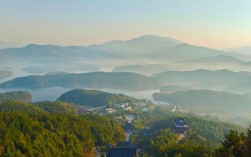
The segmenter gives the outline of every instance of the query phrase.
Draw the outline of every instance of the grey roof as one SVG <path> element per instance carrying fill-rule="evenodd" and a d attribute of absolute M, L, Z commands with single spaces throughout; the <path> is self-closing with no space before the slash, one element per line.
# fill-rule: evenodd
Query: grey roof
<path fill-rule="evenodd" d="M 135 157 L 136 155 L 136 148 L 120 148 L 116 147 L 118 148 L 113 148 L 107 152 L 109 153 L 105 154 L 108 156 L 106 157 Z"/>
<path fill-rule="evenodd" d="M 121 148 L 136 148 L 136 146 L 131 142 L 123 141 L 125 142 L 118 142 L 117 145 L 117 149 L 118 147 Z"/>
<path fill-rule="evenodd" d="M 117 147 L 111 149 L 107 152 L 106 156 L 109 157 L 135 157 L 136 155 L 136 147 L 133 143 L 129 142 L 128 142 L 124 141 L 126 142 L 121 142 L 117 143 Z"/>

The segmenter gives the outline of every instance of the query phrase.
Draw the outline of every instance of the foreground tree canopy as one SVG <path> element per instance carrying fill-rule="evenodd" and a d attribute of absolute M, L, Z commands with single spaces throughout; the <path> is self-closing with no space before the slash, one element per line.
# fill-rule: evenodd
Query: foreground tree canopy
<path fill-rule="evenodd" d="M 109 117 L 94 115 L 87 115 L 79 116 L 71 114 L 64 114 L 60 113 L 54 114 L 42 111 L 43 112 L 36 112 L 32 113 L 21 111 L 9 111 L 5 112 L 0 112 L 0 156 L 28 156 L 32 157 L 37 156 L 49 156 L 47 157 L 63 156 L 67 157 L 74 156 L 83 156 L 83 153 L 93 151 L 94 146 L 101 146 L 110 143 L 115 143 L 124 139 L 124 132 L 120 125 L 116 121 L 113 117 Z M 41 111 L 35 106 L 36 111 Z M 6 101 L 4 105 L 8 105 Z"/>
<path fill-rule="evenodd" d="M 20 102 L 9 102 L 0 102 L 0 156 L 26 156 L 30 157 L 37 156 L 63 156 L 68 157 L 87 156 L 86 153 L 92 153 L 94 148 L 98 146 L 104 146 L 107 144 L 114 144 L 125 139 L 125 135 L 121 126 L 113 116 L 85 115 L 77 115 L 75 105 L 63 102 L 56 102 L 44 101 L 31 104 Z M 142 156 L 153 156 L 164 157 L 171 156 L 194 157 L 206 156 L 227 157 L 231 156 L 244 157 L 251 155 L 251 132 L 249 127 L 247 135 L 237 132 L 245 132 L 244 128 L 239 126 L 200 117 L 190 114 L 175 114 L 163 108 L 150 105 L 148 112 L 140 112 L 133 122 L 138 132 L 131 136 L 131 141 L 135 142 L 138 148 L 142 149 Z M 172 134 L 172 120 L 178 117 L 185 117 L 189 124 L 189 134 L 185 140 L 180 140 L 178 135 Z M 150 125 L 148 130 L 143 128 Z M 238 131 L 232 131 L 231 128 Z"/>
<path fill-rule="evenodd" d="M 218 157 L 227 157 L 231 156 L 238 157 L 250 157 L 251 155 L 251 125 L 247 130 L 247 135 L 246 135 L 243 133 L 239 133 L 236 131 L 231 130 L 228 134 L 226 134 L 224 139 L 221 143 L 220 147 L 216 150 L 216 152 L 215 156 Z"/>
<path fill-rule="evenodd" d="M 225 134 L 232 130 L 230 129 L 238 130 L 238 132 L 245 132 L 245 128 L 240 126 L 223 122 L 213 118 L 207 117 L 199 117 L 195 115 L 191 114 L 181 113 L 174 113 L 170 111 L 164 107 L 156 107 L 156 108 L 147 112 L 143 113 L 133 121 L 136 127 L 139 132 L 132 135 L 131 139 L 136 143 L 137 147 L 141 149 L 145 157 L 149 156 L 158 157 L 171 157 L 175 156 L 184 157 L 208 157 L 215 156 L 215 151 L 221 143 L 221 139 L 223 139 Z M 189 129 L 188 136 L 184 139 L 182 141 L 178 135 L 173 134 L 172 128 L 173 124 L 173 119 L 178 117 L 184 117 L 188 123 Z"/>

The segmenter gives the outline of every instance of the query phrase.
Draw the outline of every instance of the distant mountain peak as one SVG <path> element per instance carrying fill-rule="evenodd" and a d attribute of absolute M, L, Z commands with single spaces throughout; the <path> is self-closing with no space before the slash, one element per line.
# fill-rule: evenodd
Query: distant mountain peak
<path fill-rule="evenodd" d="M 138 39 L 142 38 L 145 39 L 143 38 L 148 39 L 154 39 L 165 40 L 169 42 L 173 42 L 178 44 L 182 44 L 185 43 L 181 41 L 168 36 L 166 37 L 159 36 L 155 35 L 144 35 L 139 37 L 138 38 Z"/>
<path fill-rule="evenodd" d="M 33 43 L 29 44 L 23 48 L 30 48 L 43 47 L 61 47 L 61 46 L 49 44 L 36 44 Z"/>
<path fill-rule="evenodd" d="M 145 35 L 144 35 L 137 37 L 127 40 L 114 40 L 104 43 L 105 45 L 108 44 L 115 43 L 130 42 L 140 42 L 153 41 L 157 42 L 160 41 L 171 42 L 177 44 L 182 44 L 183 42 L 173 38 L 169 37 L 164 37 L 155 35 L 147 34 Z"/>
<path fill-rule="evenodd" d="M 168 50 L 171 48 L 183 43 L 183 42 L 167 37 L 162 37 L 154 35 L 144 35 L 142 36 L 141 36 L 124 41 L 120 40 L 116 40 L 104 43 L 105 44 L 100 45 L 101 47 L 106 48 L 106 50 L 117 53 L 119 53 L 123 56 L 131 56 L 135 57 L 144 55 L 153 54 L 159 52 L 163 52 Z"/>
<path fill-rule="evenodd" d="M 24 48 L 28 48 L 33 47 L 40 46 L 42 45 L 39 45 L 31 43 L 32 44 L 29 44 L 23 47 Z"/>

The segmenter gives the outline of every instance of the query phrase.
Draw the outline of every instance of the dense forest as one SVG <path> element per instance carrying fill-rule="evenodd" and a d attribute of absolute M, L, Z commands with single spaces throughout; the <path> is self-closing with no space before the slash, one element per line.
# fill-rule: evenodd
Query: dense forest
<path fill-rule="evenodd" d="M 53 102 L 45 101 L 32 104 L 28 104 L 23 102 L 9 102 L 0 102 L 0 121 L 1 125 L 0 132 L 1 137 L 0 146 L 0 154 L 3 156 L 85 156 L 82 154 L 93 152 L 94 146 L 104 146 L 109 143 L 115 143 L 119 141 L 123 141 L 125 137 L 124 132 L 121 126 L 113 116 L 86 115 L 78 116 L 74 105 L 63 102 Z M 141 113 L 133 122 L 138 132 L 131 136 L 131 141 L 135 142 L 138 148 L 142 148 L 143 156 L 149 156 L 149 155 L 162 157 L 180 155 L 190 157 L 215 155 L 226 151 L 233 153 L 232 147 L 230 148 L 224 145 L 219 147 L 218 146 L 225 135 L 232 129 L 241 132 L 245 132 L 245 128 L 204 117 L 199 117 L 192 114 L 180 113 L 173 113 L 162 107 L 158 107 L 152 105 L 150 111 Z M 188 137 L 184 140 L 177 140 L 180 138 L 171 131 L 173 119 L 178 117 L 182 117 L 186 119 L 189 125 L 189 132 Z M 244 135 L 237 135 L 243 141 Z M 247 149 L 242 144 L 240 150 Z M 148 126 L 150 129 L 143 129 Z M 227 135 L 225 140 L 229 139 Z"/>
<path fill-rule="evenodd" d="M 51 113 L 58 114 L 56 113 L 71 114 L 76 115 L 77 113 L 77 111 L 75 105 L 70 103 L 62 102 L 58 101 L 54 102 L 48 101 L 41 101 L 43 102 L 38 102 L 34 103 L 34 106 L 38 106 L 39 107 L 44 111 Z"/>
<path fill-rule="evenodd" d="M 28 103 L 32 102 L 32 96 L 29 92 L 23 91 L 11 91 L 13 92 L 0 93 L 0 102 L 3 101 L 13 101 L 26 102 Z"/>
<path fill-rule="evenodd" d="M 145 146 L 145 151 L 142 156 L 145 157 L 151 156 L 164 157 L 172 156 L 177 157 L 251 157 L 251 128 L 248 128 L 246 132 L 242 132 L 238 133 L 237 131 L 231 130 L 227 133 L 226 133 L 219 146 L 213 147 L 209 147 L 203 138 L 192 132 L 188 136 L 185 140 L 178 140 L 178 135 L 173 134 L 171 130 L 169 129 L 160 130 L 158 133 L 152 134 L 150 138 L 142 138 L 141 145 Z"/>
<path fill-rule="evenodd" d="M 63 156 L 67 157 L 72 156 L 85 156 L 82 154 L 92 152 L 95 146 L 103 146 L 109 143 L 115 143 L 124 139 L 125 137 L 123 129 L 121 127 L 113 117 L 100 116 L 96 115 L 85 115 L 79 116 L 71 114 L 57 113 L 49 113 L 49 111 L 55 112 L 52 110 L 46 109 L 49 103 L 43 105 L 39 103 L 35 105 L 15 102 L 2 102 L 0 105 L 0 137 L 0 156 L 28 156 L 32 157 L 37 156 Z M 58 103 L 54 103 L 54 105 L 58 105 Z M 51 103 L 52 107 L 53 103 Z"/>
<path fill-rule="evenodd" d="M 77 105 L 82 105 L 92 107 L 107 106 L 111 107 L 112 105 L 120 103 L 131 102 L 136 101 L 136 99 L 125 95 L 123 94 L 114 94 L 97 90 L 90 90 L 80 89 L 76 89 L 65 93 L 57 99 L 64 102 L 73 103 Z"/>
<path fill-rule="evenodd" d="M 143 156 L 156 156 L 160 157 L 173 156 L 196 157 L 205 156 L 215 156 L 215 151 L 220 145 L 222 140 L 227 133 L 232 130 L 235 130 L 239 132 L 246 132 L 245 128 L 235 125 L 224 122 L 222 122 L 217 119 L 206 117 L 197 116 L 193 114 L 185 113 L 174 113 L 164 107 L 156 107 L 148 112 L 142 113 L 133 122 L 133 123 L 139 131 L 131 136 L 131 140 L 135 142 L 138 148 L 142 149 Z M 188 123 L 189 129 L 188 137 L 183 140 L 179 140 L 179 136 L 172 133 L 173 121 L 174 119 L 180 117 L 185 118 Z"/>
<path fill-rule="evenodd" d="M 251 125 L 244 134 L 243 132 L 239 133 L 234 130 L 232 130 L 228 133 L 227 133 L 222 141 L 220 146 L 215 152 L 215 156 L 218 157 L 228 157 L 232 156 L 239 157 L 250 157 L 251 155 Z"/>
<path fill-rule="evenodd" d="M 75 104 L 58 101 L 55 102 L 45 101 L 35 103 L 34 104 L 14 101 L 5 101 L 0 103 L 0 156 L 70 156 L 88 156 L 94 152 L 94 147 L 100 146 L 104 149 L 106 144 L 114 144 L 125 139 L 125 134 L 121 126 L 113 115 L 102 116 L 96 115 L 77 115 Z M 143 157 L 152 156 L 160 157 L 173 156 L 195 157 L 224 156 L 225 154 L 243 157 L 249 148 L 248 141 L 251 133 L 245 134 L 246 129 L 242 127 L 220 121 L 211 117 L 205 117 L 199 116 L 189 113 L 178 113 L 173 112 L 166 106 L 157 106 L 147 101 L 149 112 L 135 111 L 131 113 L 137 115 L 133 122 L 136 130 L 129 139 L 136 144 L 138 149 L 142 150 L 139 155 Z M 173 120 L 180 117 L 185 118 L 188 123 L 189 129 L 188 135 L 185 139 L 181 140 L 178 135 L 172 133 L 172 128 Z M 101 91 L 90 91 L 88 90 L 84 92 L 89 92 L 95 95 Z"/>
<path fill-rule="evenodd" d="M 166 157 L 171 156 L 171 157 L 175 156 L 194 157 L 199 157 L 203 156 L 204 157 L 209 157 L 212 153 L 213 155 L 213 148 L 208 146 L 206 141 L 202 136 L 201 138 L 198 134 L 192 133 L 190 133 L 188 137 L 184 140 L 179 140 L 179 135 L 173 134 L 172 130 L 170 129 L 164 129 L 151 135 L 149 138 L 145 137 L 141 137 L 142 139 L 139 144 L 143 146 L 144 154 L 143 156 L 147 156 Z"/>
<path fill-rule="evenodd" d="M 207 140 L 207 141 L 213 145 L 221 144 L 220 143 L 221 140 L 227 132 L 231 130 L 236 130 L 240 132 L 244 132 L 245 128 L 238 125 L 227 123 L 211 117 L 201 116 L 197 116 L 191 113 L 174 113 L 162 107 L 156 107 L 156 108 L 149 112 L 142 113 L 139 117 L 140 118 L 136 118 L 133 122 L 135 124 L 136 128 L 140 129 L 146 127 L 150 127 L 151 132 L 157 132 L 163 129 L 172 128 L 173 120 L 176 118 L 182 117 L 185 118 L 189 125 L 189 129 L 196 133 L 200 136 Z"/>

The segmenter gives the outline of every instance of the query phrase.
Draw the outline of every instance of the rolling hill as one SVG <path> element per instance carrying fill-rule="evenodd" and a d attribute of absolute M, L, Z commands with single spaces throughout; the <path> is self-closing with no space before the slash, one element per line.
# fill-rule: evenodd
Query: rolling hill
<path fill-rule="evenodd" d="M 79 46 L 69 46 L 65 47 L 53 45 L 41 45 L 31 44 L 21 48 L 16 48 L 0 49 L 0 67 L 1 67 L 34 73 L 44 73 L 54 71 L 79 72 L 89 72 L 98 71 L 99 67 L 96 66 L 96 62 L 104 62 L 108 60 L 115 60 L 120 58 L 118 55 L 96 50 L 93 50 L 87 47 Z M 18 63 L 18 66 L 15 64 Z"/>
<path fill-rule="evenodd" d="M 111 106 L 115 104 L 128 102 L 132 102 L 136 100 L 135 98 L 130 97 L 123 94 L 114 94 L 101 91 L 97 90 L 90 90 L 80 89 L 77 89 L 66 92 L 57 99 L 60 101 L 71 103 L 73 103 L 77 105 L 82 105 L 90 107 L 94 107 L 107 106 Z"/>
<path fill-rule="evenodd" d="M 201 69 L 214 70 L 223 69 L 227 69 L 231 70 L 235 67 L 243 64 L 244 66 L 245 61 L 236 58 L 231 56 L 220 54 L 222 55 L 218 55 L 210 57 L 203 57 L 194 59 L 178 61 L 172 61 L 161 64 L 141 64 L 118 66 L 113 69 L 114 72 L 133 72 L 142 74 L 146 75 L 150 75 L 167 71 L 172 71 L 187 70 L 185 71 L 191 70 L 195 70 L 199 68 Z"/>
<path fill-rule="evenodd" d="M 52 61 L 56 59 L 58 61 L 63 61 L 71 59 L 87 59 L 92 60 L 90 59 L 105 58 L 109 58 L 118 57 L 117 55 L 113 55 L 108 53 L 97 51 L 92 50 L 87 47 L 79 46 L 69 46 L 65 47 L 54 45 L 42 45 L 30 44 L 26 46 L 21 48 L 15 48 L 1 49 L 0 52 L 1 57 L 3 57 L 8 58 L 13 57 L 17 59 L 26 59 L 32 61 L 43 61 L 42 59 L 46 58 L 49 59 L 48 62 Z"/>
<path fill-rule="evenodd" d="M 57 65 L 54 67 L 53 68 L 47 65 L 31 66 L 29 66 L 22 68 L 23 71 L 34 74 L 38 74 L 49 73 L 53 72 L 58 71 L 64 70 L 66 72 L 70 71 L 71 72 L 94 72 L 99 71 L 99 67 L 95 65 L 86 63 L 82 63 L 80 64 L 75 64 L 77 65 L 72 64 L 64 67 L 64 68 L 59 66 L 62 64 Z"/>
<path fill-rule="evenodd" d="M 200 70 L 188 71 L 169 71 L 153 75 L 152 77 L 156 79 L 157 82 L 162 85 L 174 85 L 191 86 L 195 88 L 203 89 L 222 90 L 228 90 L 235 91 L 235 89 L 229 89 L 230 86 L 244 82 L 251 80 L 251 73 L 247 72 L 235 72 L 227 70 L 210 70 L 198 69 Z"/>
<path fill-rule="evenodd" d="M 245 62 L 234 57 L 225 55 L 218 55 L 216 56 L 210 57 L 198 58 L 190 60 L 182 61 L 186 63 L 191 63 L 191 64 L 195 63 L 206 64 L 240 64 Z"/>
<path fill-rule="evenodd" d="M 221 54 L 225 54 L 225 52 L 218 50 L 205 47 L 191 45 L 189 44 L 184 43 L 182 44 L 176 45 L 176 46 L 171 48 L 167 50 L 163 53 L 155 53 L 156 57 L 160 58 L 161 59 L 178 60 L 194 59 L 202 57 L 210 57 Z M 152 56 L 153 58 L 153 55 Z"/>
<path fill-rule="evenodd" d="M 136 65 L 122 66 L 118 66 L 113 69 L 113 72 L 132 72 L 141 74 L 146 75 L 151 75 L 157 73 L 163 72 L 168 70 L 168 66 L 167 65 L 159 64 L 146 64 L 142 65 Z"/>
<path fill-rule="evenodd" d="M 193 59 L 179 61 L 176 63 L 183 65 L 183 70 L 195 70 L 199 68 L 202 69 L 213 70 L 226 69 L 236 71 L 244 71 L 244 69 L 242 68 L 237 69 L 236 67 L 245 63 L 247 62 L 244 60 L 239 59 L 239 57 L 237 56 L 226 54 L 221 54 L 219 55 L 218 55 L 210 57 L 201 57 Z"/>
<path fill-rule="evenodd" d="M 153 78 L 146 76 L 134 73 L 130 73 L 116 72 L 112 73 L 106 72 L 94 72 L 92 73 L 84 73 L 78 74 L 68 73 L 64 73 L 52 75 L 40 75 L 42 76 L 35 75 L 24 77 L 17 78 L 6 82 L 1 84 L 0 88 L 33 88 L 56 87 L 79 88 L 97 88 L 102 89 L 107 88 L 111 89 L 134 90 L 139 90 L 154 89 L 158 88 L 158 84 Z"/>
<path fill-rule="evenodd" d="M 21 91 L 11 91 L 13 92 L 0 93 L 0 102 L 5 101 L 15 101 L 28 103 L 32 102 L 32 96 L 29 92 Z"/>
<path fill-rule="evenodd" d="M 51 87 L 78 88 L 110 89 L 115 89 L 135 91 L 141 91 L 145 90 L 158 89 L 163 86 L 186 86 L 193 87 L 193 89 L 206 89 L 213 90 L 230 92 L 242 94 L 250 91 L 248 86 L 244 86 L 243 91 L 240 85 L 245 84 L 251 81 L 251 72 L 235 72 L 227 70 L 210 70 L 198 69 L 200 70 L 186 71 L 168 71 L 152 75 L 153 76 L 147 76 L 135 73 L 127 72 L 102 72 L 80 73 L 52 73 L 45 75 L 34 75 L 23 77 L 16 78 L 12 80 L 0 84 L 0 88 L 26 88 L 33 89 Z M 238 90 L 236 90 L 236 86 L 239 86 Z"/>
<path fill-rule="evenodd" d="M 251 72 L 251 61 L 246 61 L 248 62 L 245 62 L 234 67 L 233 69 L 236 71 L 244 71 Z"/>
<path fill-rule="evenodd" d="M 167 102 L 175 105 L 179 105 L 193 110 L 202 112 L 207 113 L 213 113 L 218 114 L 216 113 L 235 115 L 250 115 L 249 109 L 250 111 L 251 107 L 251 102 L 250 97 L 249 97 L 245 95 L 234 94 L 225 92 L 221 92 L 209 90 L 191 90 L 189 91 L 182 91 L 168 94 L 166 93 L 154 93 L 153 96 L 154 100 Z"/>

